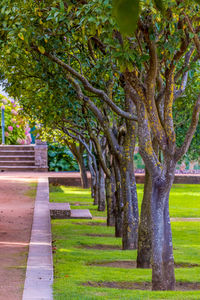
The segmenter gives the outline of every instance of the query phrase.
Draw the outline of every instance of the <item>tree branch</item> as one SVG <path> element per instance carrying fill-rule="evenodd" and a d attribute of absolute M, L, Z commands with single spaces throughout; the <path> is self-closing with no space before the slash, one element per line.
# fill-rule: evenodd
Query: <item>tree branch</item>
<path fill-rule="evenodd" d="M 183 15 L 185 15 L 185 19 L 191 32 L 192 32 L 194 36 L 193 38 L 198 54 L 200 58 L 200 41 L 198 36 L 192 25 L 190 18 L 185 14 Z"/>
<path fill-rule="evenodd" d="M 93 87 L 87 79 L 75 70 L 70 66 L 58 58 L 56 56 L 46 52 L 45 51 L 44 55 L 59 65 L 65 70 L 75 77 L 76 78 L 81 81 L 85 89 L 90 92 L 93 93 L 103 100 L 110 106 L 113 111 L 122 117 L 132 120 L 137 120 L 137 118 L 129 113 L 124 111 L 115 104 L 108 96 L 103 90 Z M 34 48 L 38 53 L 40 51 L 36 48 Z"/>
<path fill-rule="evenodd" d="M 180 160 L 182 156 L 186 153 L 190 145 L 194 134 L 197 126 L 198 125 L 200 110 L 200 93 L 198 97 L 198 98 L 194 106 L 193 111 L 191 122 L 190 126 L 188 130 L 184 141 L 181 147 L 176 150 L 175 157 L 176 161 Z"/>

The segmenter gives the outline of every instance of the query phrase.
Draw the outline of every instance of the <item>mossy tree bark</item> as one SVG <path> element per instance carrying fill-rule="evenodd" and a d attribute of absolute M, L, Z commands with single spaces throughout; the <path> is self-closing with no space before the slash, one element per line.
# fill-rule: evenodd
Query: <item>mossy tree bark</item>
<path fill-rule="evenodd" d="M 113 159 L 113 167 L 115 175 L 115 197 L 116 201 L 115 210 L 115 237 L 122 237 L 123 219 L 123 202 L 121 184 L 121 176 L 118 161 L 117 163 L 116 159 Z"/>
<path fill-rule="evenodd" d="M 86 169 L 84 162 L 83 154 L 85 150 L 85 148 L 83 144 L 79 142 L 79 143 L 78 147 L 77 144 L 74 142 L 67 142 L 67 144 L 70 150 L 76 159 L 78 163 L 80 171 L 81 179 L 81 185 L 84 189 L 89 187 L 88 182 L 87 174 Z"/>
<path fill-rule="evenodd" d="M 137 268 L 149 268 L 151 267 L 152 245 L 152 228 L 151 207 L 152 185 L 152 181 L 147 169 L 145 169 L 145 177 L 144 190 L 142 203 L 141 207 L 140 220 L 138 231 L 138 241 L 137 262 Z"/>
<path fill-rule="evenodd" d="M 112 185 L 113 185 L 113 175 L 110 176 L 112 177 L 107 177 L 106 175 L 105 183 L 106 191 L 106 195 L 107 213 L 107 226 L 114 226 L 115 222 L 114 208 L 115 206 L 115 197 Z"/>
<path fill-rule="evenodd" d="M 124 136 L 123 147 L 123 154 L 120 160 L 121 186 L 122 190 L 123 202 L 123 224 L 122 245 L 122 249 L 137 249 L 138 237 L 138 226 L 139 220 L 138 203 L 136 187 L 136 182 L 134 172 L 134 161 L 133 163 L 135 145 L 137 130 L 136 122 L 130 120 L 126 120 L 126 132 Z M 128 91 L 125 86 L 126 97 L 125 98 L 126 110 L 134 114 L 135 110 L 135 107 L 130 98 Z"/>
<path fill-rule="evenodd" d="M 172 238 L 169 211 L 169 195 L 173 180 L 177 162 L 187 150 L 190 144 L 198 122 L 200 110 L 200 94 L 193 108 L 193 113 L 190 126 L 185 137 L 185 140 L 180 148 L 176 148 L 176 137 L 173 124 L 172 106 L 174 99 L 174 79 L 175 61 L 180 59 L 186 49 L 183 41 L 181 50 L 174 58 L 169 69 L 167 69 L 165 74 L 166 78 L 166 86 L 163 101 L 161 106 L 164 111 L 160 111 L 155 100 L 155 90 L 157 74 L 157 60 L 156 45 L 150 38 L 146 28 L 144 32 L 146 42 L 149 48 L 151 58 L 149 71 L 147 75 L 147 89 L 145 92 L 135 71 L 126 73 L 125 77 L 130 86 L 130 91 L 133 101 L 136 105 L 137 109 L 138 123 L 138 133 L 140 153 L 151 178 L 152 182 L 151 212 L 152 220 L 152 290 L 174 290 L 175 286 L 174 264 Z M 154 148 L 152 143 L 155 138 L 159 148 L 162 153 L 162 157 Z"/>
<path fill-rule="evenodd" d="M 106 198 L 105 191 L 105 176 L 103 170 L 101 166 L 99 166 L 99 177 L 98 194 L 98 211 L 104 211 L 105 209 Z"/>

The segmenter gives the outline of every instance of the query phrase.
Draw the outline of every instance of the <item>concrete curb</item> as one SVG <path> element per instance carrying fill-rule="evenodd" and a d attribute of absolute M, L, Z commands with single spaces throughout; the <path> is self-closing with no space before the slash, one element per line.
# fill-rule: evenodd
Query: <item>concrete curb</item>
<path fill-rule="evenodd" d="M 39 177 L 38 181 L 37 192 L 35 203 L 35 206 L 33 220 L 31 239 L 29 248 L 29 252 L 27 264 L 26 277 L 24 287 L 23 297 L 22 300 L 33 300 L 37 299 L 44 300 L 53 300 L 52 283 L 53 285 L 53 271 L 52 248 L 51 225 L 49 209 L 49 187 L 48 178 Z"/>

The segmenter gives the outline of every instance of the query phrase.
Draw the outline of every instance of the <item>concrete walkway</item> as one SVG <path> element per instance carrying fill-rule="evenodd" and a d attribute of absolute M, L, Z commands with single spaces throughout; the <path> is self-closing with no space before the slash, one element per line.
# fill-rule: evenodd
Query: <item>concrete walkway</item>
<path fill-rule="evenodd" d="M 53 278 L 52 246 L 51 229 L 50 217 L 49 210 L 49 189 L 48 178 L 40 177 L 38 180 L 38 184 L 35 205 L 32 230 L 27 266 L 25 285 L 24 284 L 23 300 L 33 300 L 38 299 L 53 300 L 52 290 Z"/>

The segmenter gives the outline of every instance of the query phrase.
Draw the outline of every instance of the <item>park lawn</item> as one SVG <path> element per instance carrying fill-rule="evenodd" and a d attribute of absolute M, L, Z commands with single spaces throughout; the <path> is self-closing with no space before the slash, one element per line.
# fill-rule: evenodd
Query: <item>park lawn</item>
<path fill-rule="evenodd" d="M 191 218 L 200 217 L 200 185 L 196 184 L 185 185 L 181 184 L 173 185 L 170 195 L 170 217 L 184 217 Z M 93 206 L 93 201 L 91 198 L 91 193 L 90 189 L 83 189 L 76 187 L 56 186 L 50 185 L 50 201 L 59 202 L 69 202 L 72 209 L 80 208 L 85 210 L 85 208 L 90 209 L 93 216 L 106 216 L 106 212 L 97 212 L 97 206 Z M 140 208 L 143 192 L 143 185 L 138 183 L 137 188 L 139 207 Z M 82 204 L 79 206 L 78 204 Z"/>
<path fill-rule="evenodd" d="M 78 299 L 84 300 L 95 299 L 178 299 L 200 299 L 200 291 L 178 292 L 156 292 L 137 290 L 132 290 L 83 286 L 82 284 L 88 282 L 101 282 L 105 281 L 112 282 L 121 282 L 125 281 L 132 282 L 151 282 L 151 270 L 145 269 L 131 269 L 95 266 L 91 264 L 108 261 L 125 260 L 136 260 L 136 251 L 124 251 L 120 250 L 121 244 L 121 239 L 114 238 L 114 227 L 105 227 L 105 220 L 95 219 L 93 220 L 52 220 L 52 228 L 54 244 L 54 297 L 55 300 Z M 200 222 L 172 222 L 174 254 L 176 263 L 185 263 L 200 264 Z M 192 208 L 189 208 L 189 204 L 194 207 L 194 202 L 191 195 L 195 195 L 197 202 L 200 202 L 198 191 L 199 186 L 187 185 L 178 185 L 173 188 L 170 203 L 173 213 L 173 217 L 191 217 Z M 62 202 L 66 201 L 72 204 L 79 202 L 81 204 L 92 201 L 90 197 L 90 191 L 78 188 L 64 187 L 51 187 L 50 199 L 57 202 Z M 187 268 L 179 268 L 175 270 L 177 281 L 188 282 L 200 282 L 200 266 Z M 103 247 L 113 246 L 117 249 L 107 250 L 94 249 L 94 244 Z M 181 206 L 181 210 L 178 210 L 178 216 L 175 212 L 176 208 L 182 199 L 184 199 Z M 139 197 L 141 200 L 142 194 L 142 185 L 139 185 Z M 199 203 L 196 203 L 197 211 L 195 216 L 199 216 Z M 87 207 L 89 206 L 74 206 L 73 208 Z M 100 214 L 105 217 L 105 213 L 98 212 L 98 217 Z"/>

